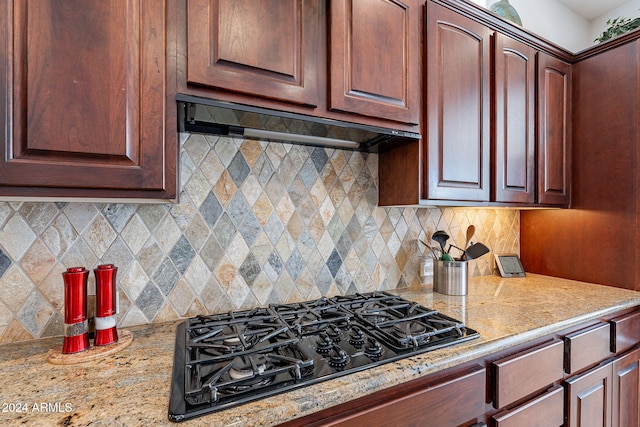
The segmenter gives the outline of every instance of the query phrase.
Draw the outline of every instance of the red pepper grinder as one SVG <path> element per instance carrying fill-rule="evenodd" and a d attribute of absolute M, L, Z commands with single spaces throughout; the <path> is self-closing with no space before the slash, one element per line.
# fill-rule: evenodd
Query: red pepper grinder
<path fill-rule="evenodd" d="M 68 354 L 75 353 L 83 351 L 89 348 L 87 308 L 87 282 L 89 271 L 83 267 L 68 268 L 66 272 L 62 273 L 64 282 L 64 313 L 65 333 L 62 354 Z"/>
<path fill-rule="evenodd" d="M 97 267 L 94 271 L 96 279 L 96 294 L 95 337 L 94 344 L 97 346 L 109 345 L 118 341 L 118 337 L 116 325 L 116 279 L 117 268 L 112 264 L 104 264 Z"/>

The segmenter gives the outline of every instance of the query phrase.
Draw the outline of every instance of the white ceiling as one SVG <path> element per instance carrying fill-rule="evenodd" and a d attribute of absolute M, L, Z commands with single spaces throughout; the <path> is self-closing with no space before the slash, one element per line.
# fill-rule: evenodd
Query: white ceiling
<path fill-rule="evenodd" d="M 582 16 L 589 21 L 606 13 L 628 2 L 630 0 L 556 0 L 563 4 L 573 11 Z"/>

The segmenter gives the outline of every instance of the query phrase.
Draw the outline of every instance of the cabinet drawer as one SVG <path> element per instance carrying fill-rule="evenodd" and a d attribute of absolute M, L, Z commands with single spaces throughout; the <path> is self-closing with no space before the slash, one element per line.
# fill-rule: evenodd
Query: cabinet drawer
<path fill-rule="evenodd" d="M 610 346 L 611 328 L 608 323 L 600 323 L 572 333 L 564 337 L 565 349 L 565 371 L 570 374 L 578 371 L 591 365 L 595 365 L 610 356 Z"/>
<path fill-rule="evenodd" d="M 562 386 L 557 386 L 540 396 L 516 408 L 493 417 L 495 427 L 515 427 L 542 426 L 557 427 L 563 425 L 564 421 L 564 390 Z"/>
<path fill-rule="evenodd" d="M 398 398 L 386 399 L 374 405 L 363 408 L 345 415 L 339 415 L 334 418 L 324 419 L 320 425 L 336 427 L 369 426 L 386 427 L 409 426 L 455 426 L 468 423 L 485 413 L 486 370 L 480 366 L 475 366 L 444 379 L 426 388 L 410 392 L 406 395 Z"/>
<path fill-rule="evenodd" d="M 516 401 L 548 386 L 563 377 L 563 364 L 564 346 L 562 341 L 557 340 L 549 343 L 542 344 L 536 347 L 492 363 L 493 385 L 493 399 L 494 407 L 498 409 Z"/>
<path fill-rule="evenodd" d="M 615 353 L 626 350 L 632 347 L 640 341 L 640 312 L 635 312 L 611 320 L 612 333 L 611 338 L 611 351 Z"/>

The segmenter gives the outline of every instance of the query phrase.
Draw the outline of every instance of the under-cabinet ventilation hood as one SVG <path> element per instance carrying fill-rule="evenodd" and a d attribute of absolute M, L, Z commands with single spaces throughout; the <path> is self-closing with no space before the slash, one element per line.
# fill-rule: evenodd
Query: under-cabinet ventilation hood
<path fill-rule="evenodd" d="M 420 139 L 420 134 L 380 127 L 370 126 L 260 108 L 220 101 L 184 95 L 177 95 L 179 130 L 183 132 L 236 136 L 317 146 L 372 152 L 377 152 Z"/>

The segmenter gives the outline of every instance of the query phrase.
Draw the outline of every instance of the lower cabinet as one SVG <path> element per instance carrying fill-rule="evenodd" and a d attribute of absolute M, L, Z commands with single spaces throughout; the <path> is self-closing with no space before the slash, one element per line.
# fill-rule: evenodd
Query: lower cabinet
<path fill-rule="evenodd" d="M 612 388 L 612 426 L 621 427 L 635 427 L 640 426 L 640 348 L 636 348 L 628 353 L 614 360 L 612 368 L 613 369 Z"/>
<path fill-rule="evenodd" d="M 637 330 L 640 323 L 640 310 L 627 310 L 600 320 L 593 321 L 480 358 L 464 366 L 456 367 L 375 393 L 286 423 L 281 426 L 359 426 L 394 427 L 413 426 L 468 427 L 640 427 L 640 334 Z"/>
<path fill-rule="evenodd" d="M 563 425 L 564 421 L 564 389 L 560 386 L 554 386 L 550 390 L 535 398 L 510 410 L 503 411 L 497 414 L 492 417 L 492 425 L 499 427 L 547 426 L 550 427 L 558 427 Z"/>
<path fill-rule="evenodd" d="M 612 361 L 608 361 L 584 374 L 572 378 L 566 381 L 567 405 L 567 427 L 594 427 L 598 426 L 607 427 L 611 426 L 611 409 L 610 405 L 612 397 L 612 380 L 613 376 L 612 365 Z"/>
<path fill-rule="evenodd" d="M 483 425 L 482 423 L 476 424 L 478 418 L 483 416 L 485 409 L 486 369 L 478 365 L 449 374 L 429 383 L 419 380 L 398 386 L 312 415 L 283 424 L 285 426 L 365 426 L 388 427 L 417 426 L 458 426 Z"/>

